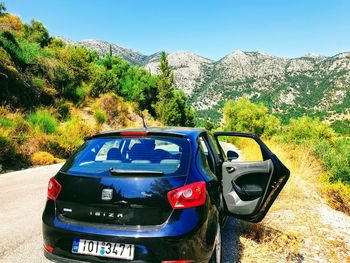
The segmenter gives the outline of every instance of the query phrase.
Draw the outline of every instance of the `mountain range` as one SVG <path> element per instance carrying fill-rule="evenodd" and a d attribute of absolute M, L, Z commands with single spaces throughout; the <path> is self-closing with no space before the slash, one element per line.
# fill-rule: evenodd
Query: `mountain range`
<path fill-rule="evenodd" d="M 169 63 L 174 73 L 176 87 L 183 90 L 189 96 L 191 104 L 197 111 L 197 118 L 217 120 L 221 119 L 223 105 L 226 100 L 239 98 L 244 96 L 255 102 L 263 102 L 273 112 L 285 119 L 305 114 L 325 117 L 331 121 L 335 119 L 350 118 L 350 52 L 341 53 L 330 57 L 314 54 L 310 54 L 297 58 L 287 58 L 274 56 L 260 52 L 245 52 L 237 50 L 217 61 L 214 61 L 186 51 L 173 52 L 168 54 Z M 109 53 L 111 48 L 113 54 L 118 55 L 131 63 L 144 67 L 154 73 L 159 71 L 159 53 L 148 56 L 136 51 L 104 41 L 94 40 L 85 40 L 75 43 L 97 51 L 102 55 Z"/>

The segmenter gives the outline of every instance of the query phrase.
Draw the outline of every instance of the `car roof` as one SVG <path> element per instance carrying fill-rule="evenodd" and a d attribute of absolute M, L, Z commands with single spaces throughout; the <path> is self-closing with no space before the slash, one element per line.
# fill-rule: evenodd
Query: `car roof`
<path fill-rule="evenodd" d="M 118 130 L 114 130 L 102 132 L 92 136 L 92 138 L 107 137 L 112 136 L 116 136 L 123 132 L 142 132 L 146 131 L 151 135 L 166 135 L 168 134 L 174 136 L 184 137 L 191 138 L 195 138 L 201 133 L 206 131 L 205 129 L 197 128 L 181 127 L 163 126 L 162 127 L 158 127 L 136 128 L 131 128 Z"/>

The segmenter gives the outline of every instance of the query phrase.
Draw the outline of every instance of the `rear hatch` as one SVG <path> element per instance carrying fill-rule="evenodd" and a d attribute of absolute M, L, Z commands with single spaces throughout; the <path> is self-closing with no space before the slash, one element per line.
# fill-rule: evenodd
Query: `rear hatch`
<path fill-rule="evenodd" d="M 130 133 L 125 137 L 93 138 L 85 143 L 67 162 L 55 178 L 61 184 L 62 189 L 56 201 L 57 212 L 63 217 L 80 221 L 98 223 L 122 225 L 158 225 L 164 223 L 170 215 L 172 208 L 167 198 L 167 193 L 171 190 L 183 186 L 186 182 L 190 161 L 190 143 L 187 139 L 168 136 L 149 136 Z"/>

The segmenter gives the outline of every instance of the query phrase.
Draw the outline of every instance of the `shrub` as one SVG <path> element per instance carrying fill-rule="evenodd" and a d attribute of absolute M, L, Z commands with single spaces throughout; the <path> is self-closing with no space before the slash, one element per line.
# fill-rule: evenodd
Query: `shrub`
<path fill-rule="evenodd" d="M 55 157 L 51 154 L 47 152 L 40 151 L 35 153 L 34 153 L 31 158 L 32 164 L 35 165 L 49 165 L 54 163 L 55 161 Z"/>
<path fill-rule="evenodd" d="M 43 89 L 45 86 L 45 81 L 43 79 L 36 77 L 35 76 L 32 80 L 33 84 L 38 88 Z"/>
<path fill-rule="evenodd" d="M 20 19 L 20 18 L 14 15 L 10 14 L 5 14 L 0 16 L 0 31 L 9 31 L 14 34 L 18 35 L 22 35 L 23 33 L 23 24 Z"/>
<path fill-rule="evenodd" d="M 84 138 L 93 134 L 94 132 L 83 120 L 76 118 L 78 117 L 73 117 L 75 118 L 70 119 L 61 130 L 57 140 L 58 145 L 56 145 L 56 147 L 58 146 L 62 149 L 64 150 L 64 155 L 61 157 L 66 157 L 73 153 L 74 150 L 78 147 L 84 142 Z"/>
<path fill-rule="evenodd" d="M 11 136 L 13 140 L 15 140 L 18 144 L 22 144 L 28 139 L 29 135 L 31 132 L 31 127 L 29 123 L 24 119 L 22 115 L 18 114 L 16 114 L 16 116 L 12 119 L 13 123 L 12 127 L 9 129 L 10 133 L 9 135 Z"/>
<path fill-rule="evenodd" d="M 346 120 L 337 120 L 332 123 L 331 126 L 336 132 L 343 135 L 347 135 L 350 134 L 350 120 L 344 119 Z"/>
<path fill-rule="evenodd" d="M 331 182 L 335 182 L 339 181 L 350 184 L 350 139 L 344 138 L 338 139 L 333 143 L 325 140 L 318 141 L 313 147 L 315 153 L 322 163 L 324 167 L 329 173 L 329 179 Z"/>
<path fill-rule="evenodd" d="M 28 118 L 29 122 L 36 126 L 41 131 L 45 133 L 50 134 L 55 133 L 57 130 L 57 125 L 58 127 L 57 121 L 52 114 L 48 111 L 44 109 L 39 109 L 34 113 L 30 114 Z"/>
<path fill-rule="evenodd" d="M 29 164 L 28 160 L 26 155 L 19 151 L 19 146 L 14 138 L 13 138 L 9 135 L 8 131 L 2 130 L 0 127 L 0 164 L 2 167 L 2 169 L 9 169 L 13 168 L 18 169 L 18 168 L 27 167 Z"/>
<path fill-rule="evenodd" d="M 25 25 L 25 35 L 29 41 L 38 43 L 42 47 L 46 46 L 50 43 L 50 39 L 51 39 L 48 32 L 46 28 L 42 23 L 32 19 L 30 23 Z"/>
<path fill-rule="evenodd" d="M 13 120 L 14 123 L 13 128 L 17 135 L 18 134 L 26 134 L 30 132 L 31 128 L 29 123 L 22 117 L 24 116 L 18 115 Z"/>
<path fill-rule="evenodd" d="M 108 120 L 108 116 L 107 115 L 104 111 L 100 110 L 96 110 L 94 113 L 94 117 L 97 123 L 100 125 L 104 123 Z"/>
<path fill-rule="evenodd" d="M 5 167 L 11 167 L 14 163 L 15 158 L 17 153 L 16 152 L 16 145 L 14 141 L 10 138 L 8 133 L 6 131 L 2 130 L 0 130 L 0 164 L 1 164 Z"/>
<path fill-rule="evenodd" d="M 112 125 L 119 123 L 122 125 L 124 125 L 126 121 L 129 112 L 128 108 L 128 104 L 120 97 L 112 93 L 108 93 L 100 96 L 96 103 L 96 107 L 100 109 L 106 113 L 108 117 L 108 122 L 111 126 Z"/>
<path fill-rule="evenodd" d="M 333 140 L 335 137 L 335 132 L 330 128 L 329 124 L 321 122 L 318 118 L 314 119 L 306 116 L 295 119 L 291 119 L 288 125 L 284 126 L 282 133 L 278 136 L 280 140 L 290 143 L 295 143 L 299 144 L 306 143 L 313 141 L 315 142 L 325 140 Z"/>
<path fill-rule="evenodd" d="M 70 117 L 70 113 L 71 103 L 66 102 L 62 101 L 61 100 L 58 104 L 57 102 L 57 111 L 60 120 L 65 120 L 69 118 Z"/>
<path fill-rule="evenodd" d="M 104 67 L 99 66 L 95 68 L 95 77 L 92 84 L 92 88 L 89 94 L 93 97 L 97 97 L 102 94 L 116 90 L 116 84 L 118 79 L 116 75 L 110 70 L 108 70 Z"/>
<path fill-rule="evenodd" d="M 0 117 L 0 126 L 5 127 L 3 128 L 8 128 L 12 126 L 13 124 L 12 120 L 8 119 L 10 118 L 4 117 Z"/>
<path fill-rule="evenodd" d="M 327 200 L 331 207 L 332 207 L 349 215 L 350 215 L 350 185 L 345 184 L 340 181 L 337 182 L 333 184 L 325 184 L 325 188 L 321 190 L 327 194 Z"/>
<path fill-rule="evenodd" d="M 81 104 L 85 99 L 86 95 L 86 92 L 83 86 L 75 86 L 75 85 L 71 83 L 64 87 L 63 91 L 62 96 L 68 100 L 69 100 L 77 104 Z"/>
<path fill-rule="evenodd" d="M 65 147 L 60 144 L 60 138 L 57 134 L 56 136 L 52 136 L 45 144 L 43 148 L 45 150 L 51 153 L 54 153 L 54 155 L 60 158 L 64 158 L 68 157 L 69 153 L 67 151 Z"/>
<path fill-rule="evenodd" d="M 257 104 L 251 103 L 247 98 L 242 98 L 236 101 L 231 100 L 225 103 L 224 110 L 224 121 L 226 130 L 242 132 L 249 132 L 254 133 L 258 135 L 265 135 L 269 136 L 274 134 L 279 129 L 281 121 L 276 117 L 268 113 L 268 108 L 261 104 Z"/>

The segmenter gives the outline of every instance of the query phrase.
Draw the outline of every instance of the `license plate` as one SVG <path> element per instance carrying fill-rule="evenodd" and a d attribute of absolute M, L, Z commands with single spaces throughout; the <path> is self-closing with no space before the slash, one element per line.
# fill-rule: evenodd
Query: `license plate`
<path fill-rule="evenodd" d="M 83 239 L 75 239 L 73 242 L 72 253 L 76 253 L 81 254 L 99 256 L 104 257 L 108 257 L 122 259 L 133 260 L 134 256 L 134 245 L 128 244 L 117 243 L 109 242 L 95 241 Z"/>

